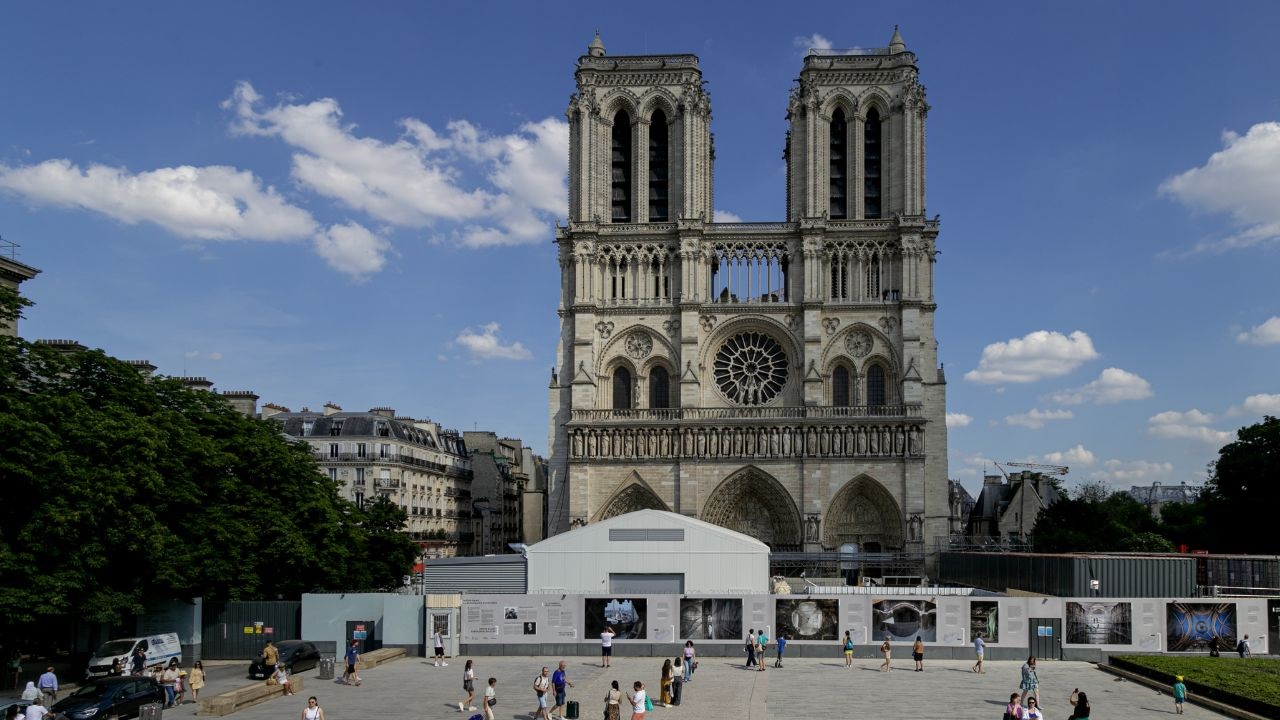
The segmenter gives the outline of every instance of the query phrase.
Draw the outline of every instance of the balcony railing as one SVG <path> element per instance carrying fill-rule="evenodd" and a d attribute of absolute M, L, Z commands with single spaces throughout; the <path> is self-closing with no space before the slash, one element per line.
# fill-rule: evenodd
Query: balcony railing
<path fill-rule="evenodd" d="M 646 421 L 650 422 L 679 421 L 782 419 L 824 419 L 921 417 L 923 407 L 918 404 L 900 405 L 869 405 L 840 407 L 820 406 L 808 407 L 802 406 L 711 408 L 645 408 L 623 409 L 573 409 L 571 415 L 572 422 Z"/>
<path fill-rule="evenodd" d="M 370 452 L 364 454 L 354 453 L 340 453 L 336 455 L 324 450 L 318 450 L 312 453 L 316 459 L 323 462 L 344 462 L 396 464 L 403 464 L 435 471 L 451 477 L 472 477 L 471 471 L 403 454 L 393 453 L 382 454 Z"/>

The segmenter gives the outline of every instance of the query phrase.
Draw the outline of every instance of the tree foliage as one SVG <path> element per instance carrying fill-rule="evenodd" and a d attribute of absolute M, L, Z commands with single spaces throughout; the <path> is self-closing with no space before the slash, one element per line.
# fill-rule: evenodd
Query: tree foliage
<path fill-rule="evenodd" d="M 292 598 L 313 589 L 363 589 L 398 586 L 417 549 L 402 532 L 404 510 L 383 501 L 361 509 L 338 495 L 338 488 L 319 472 L 307 446 L 285 438 L 274 423 L 242 416 L 213 393 L 188 389 L 177 380 L 148 377 L 97 350 L 65 354 L 15 338 L 0 337 L 0 511 L 0 625 L 31 623 L 48 616 L 69 615 L 93 622 L 116 623 L 141 609 L 148 599 L 202 596 L 211 599 Z"/>

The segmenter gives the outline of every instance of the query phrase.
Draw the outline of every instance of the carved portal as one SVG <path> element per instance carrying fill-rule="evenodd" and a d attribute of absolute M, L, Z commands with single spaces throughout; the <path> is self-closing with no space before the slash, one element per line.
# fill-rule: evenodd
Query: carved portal
<path fill-rule="evenodd" d="M 753 537 L 767 544 L 774 550 L 799 550 L 802 542 L 802 524 L 798 510 L 787 492 L 777 480 L 757 468 L 747 467 L 726 478 L 710 495 L 702 513 L 703 520 Z"/>
<path fill-rule="evenodd" d="M 637 481 L 633 482 L 615 494 L 600 510 L 597 514 L 595 520 L 599 521 L 631 512 L 644 509 L 652 509 L 666 511 L 670 510 L 662 500 L 648 487 Z"/>
<path fill-rule="evenodd" d="M 845 543 L 856 543 L 864 550 L 892 551 L 901 549 L 903 545 L 904 520 L 896 502 L 887 490 L 878 482 L 864 475 L 854 479 L 843 487 L 830 502 L 824 522 L 824 546 L 833 549 Z"/>

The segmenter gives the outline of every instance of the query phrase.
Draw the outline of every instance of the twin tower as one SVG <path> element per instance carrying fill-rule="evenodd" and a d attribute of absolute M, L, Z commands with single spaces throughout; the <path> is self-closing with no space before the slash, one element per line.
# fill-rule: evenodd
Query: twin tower
<path fill-rule="evenodd" d="M 715 223 L 711 107 L 696 55 L 608 56 L 598 35 L 576 65 L 577 91 L 570 100 L 569 222 L 557 231 L 561 277 L 560 344 L 550 389 L 551 447 L 549 522 L 551 533 L 645 507 L 678 512 L 754 536 L 778 551 L 831 550 L 854 544 L 861 550 L 924 557 L 949 527 L 944 377 L 936 361 L 934 279 L 938 222 L 925 217 L 925 91 L 918 81 L 917 61 L 896 30 L 887 48 L 809 51 L 788 102 L 786 219 L 765 223 Z"/>

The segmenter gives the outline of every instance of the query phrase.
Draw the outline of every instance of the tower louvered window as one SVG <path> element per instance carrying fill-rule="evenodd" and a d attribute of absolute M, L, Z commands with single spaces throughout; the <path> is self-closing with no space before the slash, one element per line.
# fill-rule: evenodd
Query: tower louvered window
<path fill-rule="evenodd" d="M 657 365 L 650 373 L 649 380 L 649 407 L 654 408 L 667 408 L 671 406 L 669 375 L 667 369 Z"/>
<path fill-rule="evenodd" d="M 885 371 L 880 365 L 876 364 L 871 366 L 867 371 L 867 395 L 866 404 L 873 406 L 882 406 L 886 404 Z"/>
<path fill-rule="evenodd" d="M 631 181 L 632 173 L 631 128 L 630 117 L 624 112 L 620 112 L 615 115 L 612 129 L 611 174 L 612 222 L 629 222 L 631 218 Z"/>
<path fill-rule="evenodd" d="M 668 129 L 665 114 L 660 110 L 654 112 L 651 118 L 649 134 L 648 160 L 649 184 L 649 222 L 664 222 L 669 219 L 668 166 L 669 149 L 668 144 Z"/>
<path fill-rule="evenodd" d="M 848 151 L 846 118 L 843 109 L 837 109 L 833 115 L 830 127 L 830 170 L 830 187 L 829 218 L 834 219 L 846 219 L 848 215 L 847 189 L 848 185 Z"/>
<path fill-rule="evenodd" d="M 613 409 L 629 409 L 633 408 L 632 397 L 632 379 L 630 371 L 626 368 L 620 367 L 614 371 L 612 382 Z"/>
<path fill-rule="evenodd" d="M 880 115 L 877 109 L 871 108 L 867 114 L 864 131 L 864 217 L 870 219 L 882 218 L 882 187 L 881 178 L 882 172 L 881 152 L 882 152 Z"/>
<path fill-rule="evenodd" d="M 850 378 L 848 370 L 843 366 L 837 366 L 832 375 L 832 405 L 836 407 L 846 407 L 850 405 Z"/>

